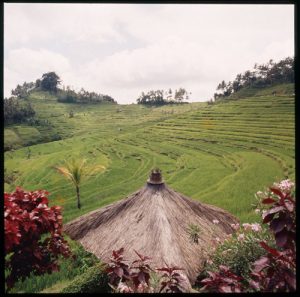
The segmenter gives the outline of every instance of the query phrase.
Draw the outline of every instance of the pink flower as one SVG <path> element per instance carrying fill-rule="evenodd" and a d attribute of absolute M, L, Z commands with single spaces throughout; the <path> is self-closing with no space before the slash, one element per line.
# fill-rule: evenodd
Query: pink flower
<path fill-rule="evenodd" d="M 222 241 L 219 239 L 221 238 L 217 237 L 215 239 L 217 243 L 218 241 L 218 243 Z"/>
<path fill-rule="evenodd" d="M 207 260 L 207 264 L 212 265 L 213 263 L 213 261 L 209 259 Z"/>
<path fill-rule="evenodd" d="M 243 225 L 242 223 L 243 228 L 247 231 L 247 230 L 251 230 L 252 229 L 252 225 L 248 223 L 244 223 Z"/>
<path fill-rule="evenodd" d="M 255 213 L 259 214 L 260 213 L 260 209 L 255 209 Z"/>
<path fill-rule="evenodd" d="M 290 190 L 294 185 L 295 184 L 288 179 L 285 180 L 283 180 L 278 184 L 277 184 L 281 190 L 286 191 Z"/>
<path fill-rule="evenodd" d="M 260 232 L 262 229 L 261 225 L 257 223 L 255 223 L 251 225 L 251 229 L 256 232 Z"/>
<path fill-rule="evenodd" d="M 212 221 L 214 224 L 219 224 L 219 220 L 215 219 Z"/>
<path fill-rule="evenodd" d="M 230 225 L 233 229 L 237 231 L 240 227 L 239 223 L 235 224 L 232 224 Z"/>
<path fill-rule="evenodd" d="M 243 241 L 245 239 L 245 235 L 242 233 L 238 235 L 238 239 L 239 241 Z"/>

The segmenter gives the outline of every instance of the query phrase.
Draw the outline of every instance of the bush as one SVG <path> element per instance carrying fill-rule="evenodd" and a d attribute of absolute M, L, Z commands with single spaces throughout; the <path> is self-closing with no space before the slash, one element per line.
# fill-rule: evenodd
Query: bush
<path fill-rule="evenodd" d="M 273 185 L 267 192 L 263 192 L 257 193 L 260 199 L 260 208 L 255 209 L 258 213 L 262 208 L 262 223 L 267 225 L 269 233 L 272 234 L 273 240 L 259 236 L 258 240 L 250 234 L 238 233 L 237 238 L 242 244 L 233 243 L 228 250 L 224 250 L 224 245 L 220 245 L 221 255 L 226 256 L 226 265 L 217 265 L 224 260 L 217 251 L 213 257 L 214 262 L 209 259 L 209 264 L 212 268 L 207 268 L 200 274 L 201 279 L 200 282 L 203 286 L 199 291 L 210 292 L 293 292 L 296 290 L 296 218 L 295 205 L 296 201 L 294 183 L 287 179 Z M 245 260 L 238 257 L 239 254 L 243 256 L 253 254 L 253 248 L 258 251 L 259 245 L 265 252 L 259 257 Z M 258 224 L 243 224 L 244 230 L 251 230 L 259 234 L 263 234 L 262 227 Z M 234 258 L 228 257 L 226 253 L 230 253 L 235 249 Z M 233 228 L 239 230 L 239 224 L 233 224 Z M 245 267 L 247 272 L 247 276 L 241 275 Z M 249 243 L 252 248 L 245 254 Z M 243 267 L 242 271 L 235 266 Z M 251 241 L 256 243 L 252 246 Z M 208 271 L 210 270 L 216 270 L 216 272 Z"/>
<path fill-rule="evenodd" d="M 102 264 L 98 264 L 86 270 L 86 272 L 81 275 L 79 275 L 66 287 L 60 292 L 62 293 L 99 293 L 110 292 L 111 290 L 108 284 L 108 277 L 104 270 L 104 265 Z"/>
<path fill-rule="evenodd" d="M 61 255 L 67 258 L 71 256 L 71 252 L 67 241 L 63 238 L 62 229 L 62 222 L 61 207 L 57 206 L 48 207 L 48 192 L 42 190 L 29 192 L 25 191 L 21 188 L 17 187 L 15 192 L 11 193 L 4 193 L 4 220 L 5 242 L 5 254 L 6 280 L 7 290 L 11 289 L 17 280 L 23 280 L 32 274 L 41 275 L 47 273 L 51 273 L 59 269 L 58 258 Z"/>
<path fill-rule="evenodd" d="M 222 265 L 226 266 L 235 274 L 241 276 L 245 279 L 250 279 L 251 267 L 252 263 L 260 257 L 265 254 L 265 251 L 259 244 L 260 241 L 265 240 L 269 242 L 272 238 L 271 234 L 265 228 L 258 232 L 252 230 L 251 227 L 260 226 L 259 224 L 243 224 L 239 231 L 234 234 L 222 243 L 218 245 L 211 258 L 206 262 L 205 269 L 211 271 L 216 272 L 219 270 L 219 266 Z"/>

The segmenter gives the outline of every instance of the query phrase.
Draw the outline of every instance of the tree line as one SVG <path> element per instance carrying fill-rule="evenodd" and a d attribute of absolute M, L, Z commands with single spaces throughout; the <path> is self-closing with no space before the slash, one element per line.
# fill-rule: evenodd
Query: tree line
<path fill-rule="evenodd" d="M 146 93 L 146 95 L 143 91 L 136 101 L 137 101 L 138 104 L 153 105 L 163 105 L 167 104 L 184 103 L 186 103 L 182 101 L 190 99 L 189 98 L 189 94 L 187 90 L 183 88 L 179 88 L 179 89 L 174 91 L 172 91 L 171 87 L 168 91 L 160 90 L 151 90 Z"/>
<path fill-rule="evenodd" d="M 217 87 L 216 90 L 220 92 L 214 94 L 214 98 L 215 100 L 230 96 L 232 94 L 237 92 L 243 88 L 251 87 L 258 88 L 262 88 L 270 86 L 279 83 L 294 83 L 294 58 L 288 57 L 276 63 L 272 59 L 265 64 L 261 64 L 259 65 L 256 63 L 253 70 L 248 70 L 243 73 L 238 74 L 234 80 L 227 83 L 223 80 Z"/>
<path fill-rule="evenodd" d="M 109 102 L 112 103 L 117 103 L 111 96 L 93 92 L 89 92 L 83 89 L 83 88 L 78 92 L 77 93 L 74 89 L 73 91 L 68 85 L 66 88 L 61 89 L 57 92 L 58 102 L 71 103 L 80 103 L 85 104 Z"/>

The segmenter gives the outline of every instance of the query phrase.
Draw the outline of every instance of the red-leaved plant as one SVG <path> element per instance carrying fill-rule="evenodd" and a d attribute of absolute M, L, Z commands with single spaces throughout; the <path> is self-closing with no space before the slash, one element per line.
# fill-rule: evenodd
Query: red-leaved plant
<path fill-rule="evenodd" d="M 292 196 L 289 187 L 283 189 L 279 187 L 271 187 L 269 195 L 262 200 L 263 204 L 272 205 L 263 215 L 263 223 L 269 224 L 269 228 L 274 235 L 278 249 L 272 248 L 265 242 L 260 242 L 260 245 L 269 253 L 254 262 L 253 274 L 253 280 L 251 284 L 254 289 L 267 292 L 271 291 L 280 292 L 296 291 L 296 277 L 295 273 L 296 267 L 296 247 L 295 242 L 296 238 L 295 205 L 295 201 Z"/>
<path fill-rule="evenodd" d="M 166 263 L 166 267 L 154 269 L 150 266 L 148 262 L 151 258 L 143 255 L 134 250 L 138 258 L 129 265 L 123 258 L 124 248 L 120 249 L 112 252 L 112 256 L 109 263 L 107 265 L 106 271 L 109 277 L 109 285 L 115 292 L 128 293 L 153 293 L 155 289 L 151 286 L 150 279 L 150 273 L 156 270 L 164 273 L 161 278 L 159 293 L 160 292 L 184 292 L 185 288 L 183 286 L 185 281 L 184 277 L 175 271 L 181 270 L 183 269 L 176 267 L 169 267 Z"/>
<path fill-rule="evenodd" d="M 296 290 L 296 225 L 295 202 L 292 191 L 293 183 L 288 180 L 285 180 L 280 183 L 275 185 L 275 187 L 270 187 L 270 192 L 265 194 L 261 201 L 265 205 L 269 206 L 268 210 L 264 210 L 262 218 L 264 223 L 269 225 L 269 229 L 274 235 L 277 248 L 273 248 L 263 241 L 259 242 L 260 246 L 268 253 L 254 262 L 250 282 L 242 287 L 241 282 L 247 283 L 247 281 L 229 271 L 228 267 L 220 266 L 220 272 L 213 272 L 207 271 L 209 277 L 200 282 L 204 287 L 200 289 L 211 292 L 234 292 L 249 291 L 274 292 L 292 292 Z"/>
<path fill-rule="evenodd" d="M 163 272 L 161 286 L 159 292 L 162 293 L 181 293 L 185 291 L 185 289 L 182 285 L 185 281 L 185 280 L 181 274 L 176 271 L 182 270 L 184 270 L 180 268 L 175 266 L 176 267 L 170 267 L 165 263 L 166 267 L 160 268 L 158 268 L 155 270 Z"/>
<path fill-rule="evenodd" d="M 242 286 L 240 282 L 242 278 L 236 275 L 229 270 L 229 268 L 223 265 L 219 265 L 219 272 L 213 272 L 209 271 L 207 272 L 209 276 L 201 281 L 201 284 L 205 286 L 201 288 L 201 291 L 215 292 L 226 293 L 238 293 L 242 291 Z"/>
<path fill-rule="evenodd" d="M 69 247 L 62 235 L 62 221 L 61 208 L 57 206 L 48 207 L 48 192 L 42 190 L 30 192 L 25 191 L 18 186 L 15 192 L 11 193 L 4 193 L 4 220 L 5 242 L 5 266 L 7 270 L 7 275 L 6 280 L 7 290 L 11 289 L 18 279 L 24 279 L 32 273 L 39 275 L 46 273 L 50 273 L 59 269 L 57 260 L 59 256 L 69 257 L 71 254 Z"/>
<path fill-rule="evenodd" d="M 124 293 L 133 292 L 147 292 L 151 291 L 149 280 L 150 280 L 150 272 L 153 271 L 147 262 L 150 258 L 142 255 L 135 251 L 138 257 L 138 259 L 132 262 L 130 267 L 123 258 L 124 248 L 112 252 L 112 256 L 107 266 L 106 272 L 108 273 L 109 279 L 109 284 L 114 291 L 119 292 L 126 292 Z"/>

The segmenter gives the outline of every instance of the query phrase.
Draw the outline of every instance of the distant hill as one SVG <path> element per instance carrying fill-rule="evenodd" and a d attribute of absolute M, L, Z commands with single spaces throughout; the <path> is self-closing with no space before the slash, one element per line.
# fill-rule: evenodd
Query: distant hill
<path fill-rule="evenodd" d="M 234 98 L 242 98 L 246 96 L 252 96 L 260 94 L 265 95 L 269 92 L 265 90 L 271 87 L 271 94 L 278 95 L 278 93 L 289 95 L 294 93 L 293 86 L 295 81 L 294 64 L 294 57 L 288 57 L 276 63 L 272 59 L 265 64 L 255 64 L 253 70 L 247 70 L 243 73 L 239 73 L 233 81 L 226 82 L 223 80 L 216 88 L 217 92 L 213 94 L 215 101 L 224 100 L 228 99 L 229 97 Z"/>
<path fill-rule="evenodd" d="M 32 90 L 26 94 L 26 97 L 22 98 L 18 98 L 16 97 L 4 100 L 16 102 L 21 109 L 25 106 L 30 106 L 35 112 L 29 116 L 24 115 L 23 117 L 14 122 L 9 122 L 5 125 L 4 134 L 4 151 L 15 149 L 40 143 L 45 143 L 62 139 L 71 136 L 68 132 L 58 128 L 58 124 L 62 117 L 65 119 L 71 118 L 78 110 L 82 110 L 84 105 L 88 111 L 94 107 L 99 106 L 95 109 L 101 108 L 105 108 L 106 105 L 118 105 L 113 101 L 104 101 L 100 104 L 94 103 L 68 102 L 60 102 L 58 94 L 52 93 L 48 91 L 36 90 Z M 6 108 L 4 106 L 4 112 L 6 112 Z"/>

